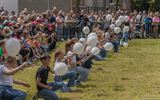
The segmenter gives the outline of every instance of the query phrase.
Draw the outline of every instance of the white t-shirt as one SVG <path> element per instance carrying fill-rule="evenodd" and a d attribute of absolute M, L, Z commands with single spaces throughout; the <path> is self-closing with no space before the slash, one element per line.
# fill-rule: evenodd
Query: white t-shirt
<path fill-rule="evenodd" d="M 4 74 L 4 70 L 8 68 L 7 67 L 3 65 L 1 65 L 0 68 L 0 85 L 8 86 L 12 86 L 13 80 L 13 79 L 12 75 L 8 75 Z"/>
<path fill-rule="evenodd" d="M 76 55 L 75 55 L 73 56 L 72 57 L 72 63 L 76 63 L 77 62 L 76 57 Z M 70 51 L 66 54 L 69 55 L 74 54 L 72 53 L 74 52 Z"/>

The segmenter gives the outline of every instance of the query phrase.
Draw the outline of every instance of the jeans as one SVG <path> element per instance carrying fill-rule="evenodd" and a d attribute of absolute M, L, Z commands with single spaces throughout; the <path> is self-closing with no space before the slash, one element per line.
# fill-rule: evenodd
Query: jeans
<path fill-rule="evenodd" d="M 26 100 L 26 98 L 27 94 L 25 92 L 18 90 L 14 89 L 10 86 L 0 86 L 0 99 L 3 100 Z"/>
<path fill-rule="evenodd" d="M 94 59 L 97 61 L 103 61 L 105 59 L 100 55 L 95 55 Z"/>
<path fill-rule="evenodd" d="M 121 42 L 123 43 L 123 42 L 127 43 L 128 42 L 129 34 L 130 33 L 127 32 L 123 33 L 123 34 Z"/>
<path fill-rule="evenodd" d="M 85 82 L 87 79 L 89 72 L 89 70 L 85 68 L 81 67 L 77 67 L 70 70 L 74 71 L 79 75 L 77 81 L 81 81 Z"/>
<path fill-rule="evenodd" d="M 103 58 L 107 57 L 107 51 L 103 48 L 102 48 L 99 55 Z"/>
<path fill-rule="evenodd" d="M 77 77 L 77 73 L 74 71 L 70 71 L 65 74 L 66 75 L 60 76 L 55 76 L 54 81 L 57 82 L 61 82 L 65 80 L 69 79 L 67 86 L 67 87 L 71 87 L 74 86 L 75 81 Z"/>
<path fill-rule="evenodd" d="M 68 27 L 64 27 L 63 30 L 63 36 L 64 40 L 66 40 L 70 38 L 70 28 Z"/>
<path fill-rule="evenodd" d="M 117 41 L 113 41 L 112 43 L 114 47 L 114 52 L 118 52 L 119 50 L 119 43 Z"/>
<path fill-rule="evenodd" d="M 43 89 L 39 91 L 38 94 L 39 96 L 45 100 L 59 100 L 58 96 L 57 96 L 53 90 L 45 89 Z M 22 98 L 21 100 L 23 100 Z"/>
<path fill-rule="evenodd" d="M 63 27 L 57 27 L 56 29 L 57 39 L 60 40 L 63 38 Z"/>
<path fill-rule="evenodd" d="M 58 100 L 58 96 L 54 93 L 54 91 L 59 90 L 65 89 L 66 88 L 64 83 L 62 82 L 50 82 L 52 83 L 48 83 L 48 85 L 53 87 L 53 89 L 51 90 L 47 89 L 43 89 L 38 92 L 39 97 L 43 98 L 45 100 Z"/>
<path fill-rule="evenodd" d="M 50 82 L 52 83 L 48 83 L 48 85 L 53 87 L 52 91 L 53 90 L 54 91 L 63 89 L 65 85 L 63 82 Z"/>

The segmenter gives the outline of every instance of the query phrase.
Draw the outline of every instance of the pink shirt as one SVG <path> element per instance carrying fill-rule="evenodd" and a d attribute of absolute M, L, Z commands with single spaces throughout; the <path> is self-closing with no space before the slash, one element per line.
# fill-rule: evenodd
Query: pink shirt
<path fill-rule="evenodd" d="M 154 17 L 152 18 L 153 22 L 159 23 L 160 22 L 160 18 L 156 17 Z"/>

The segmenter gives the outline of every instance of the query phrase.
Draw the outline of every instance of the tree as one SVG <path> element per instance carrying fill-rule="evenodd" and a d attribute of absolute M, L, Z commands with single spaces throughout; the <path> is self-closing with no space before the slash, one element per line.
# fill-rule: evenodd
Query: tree
<path fill-rule="evenodd" d="M 156 11 L 160 11 L 160 0 L 154 0 L 155 2 L 154 1 L 154 6 Z"/>
<path fill-rule="evenodd" d="M 142 0 L 142 5 L 140 6 L 144 9 L 142 10 L 148 11 L 150 7 L 149 0 Z"/>

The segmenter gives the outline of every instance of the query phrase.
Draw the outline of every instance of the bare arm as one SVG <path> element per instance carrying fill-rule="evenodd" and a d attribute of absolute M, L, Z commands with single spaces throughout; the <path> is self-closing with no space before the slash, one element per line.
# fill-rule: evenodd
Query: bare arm
<path fill-rule="evenodd" d="M 19 85 L 25 86 L 26 87 L 30 87 L 30 85 L 24 82 L 16 80 L 13 80 L 13 83 Z"/>
<path fill-rule="evenodd" d="M 48 89 L 49 89 L 53 88 L 40 82 L 41 80 L 42 79 L 38 77 L 36 81 L 36 84 L 40 87 Z"/>
<path fill-rule="evenodd" d="M 26 62 L 21 65 L 11 70 L 7 69 L 4 70 L 4 74 L 8 75 L 12 75 L 16 74 L 16 73 L 24 68 L 27 64 L 27 62 Z"/>

